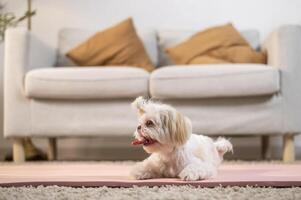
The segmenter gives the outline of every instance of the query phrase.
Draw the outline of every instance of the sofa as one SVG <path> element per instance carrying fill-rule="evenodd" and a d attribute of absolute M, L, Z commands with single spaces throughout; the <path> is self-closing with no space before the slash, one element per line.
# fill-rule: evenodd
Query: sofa
<path fill-rule="evenodd" d="M 32 138 L 37 137 L 49 139 L 49 148 L 48 153 L 49 159 L 56 159 L 56 139 L 64 137 L 101 137 L 108 136 L 117 137 L 126 136 L 131 137 L 136 127 L 136 114 L 131 110 L 130 103 L 138 96 L 147 96 L 173 105 L 191 119 L 194 133 L 203 134 L 211 136 L 258 136 L 262 138 L 264 155 L 268 154 L 269 136 L 278 135 L 283 136 L 283 160 L 289 162 L 294 160 L 294 136 L 301 132 L 301 94 L 300 89 L 301 65 L 301 26 L 293 25 L 287 25 L 279 28 L 270 34 L 263 44 L 260 43 L 259 35 L 256 30 L 240 31 L 254 49 L 261 49 L 267 52 L 268 58 L 268 64 L 244 64 L 174 65 L 165 54 L 164 49 L 181 42 L 191 35 L 196 31 L 147 31 L 138 33 L 141 38 L 152 61 L 158 68 L 150 73 L 142 69 L 130 66 L 96 67 L 76 67 L 64 54 L 72 47 L 87 38 L 94 31 L 75 29 L 63 29 L 58 33 L 57 59 L 48 57 L 49 48 L 33 33 L 21 28 L 7 29 L 5 43 L 4 102 L 4 136 L 13 141 L 13 155 L 15 163 L 24 161 L 24 150 L 21 142 L 23 138 Z"/>

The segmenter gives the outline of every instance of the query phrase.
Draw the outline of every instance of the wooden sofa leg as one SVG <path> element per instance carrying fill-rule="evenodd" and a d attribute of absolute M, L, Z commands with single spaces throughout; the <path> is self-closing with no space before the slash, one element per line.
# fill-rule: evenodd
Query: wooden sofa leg
<path fill-rule="evenodd" d="M 261 136 L 261 155 L 263 160 L 269 159 L 267 160 L 271 159 L 271 155 L 270 142 L 270 137 L 266 135 L 265 136 Z"/>
<path fill-rule="evenodd" d="M 25 153 L 23 143 L 23 139 L 19 138 L 18 139 L 14 139 L 13 144 L 13 161 L 16 163 L 21 163 L 25 161 Z"/>
<path fill-rule="evenodd" d="M 57 143 L 56 138 L 49 138 L 48 141 L 48 149 L 47 154 L 49 162 L 50 161 L 56 160 L 57 156 Z"/>
<path fill-rule="evenodd" d="M 294 141 L 294 135 L 292 134 L 285 134 L 283 137 L 283 161 L 286 162 L 293 162 L 295 159 Z"/>

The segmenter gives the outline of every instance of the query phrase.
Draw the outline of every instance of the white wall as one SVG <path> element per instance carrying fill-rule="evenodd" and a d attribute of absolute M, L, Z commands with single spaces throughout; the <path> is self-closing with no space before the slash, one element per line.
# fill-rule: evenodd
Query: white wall
<path fill-rule="evenodd" d="M 84 27 L 96 29 L 106 26 L 121 20 L 129 16 L 133 16 L 138 28 L 161 28 L 200 29 L 206 27 L 231 21 L 240 29 L 254 28 L 259 29 L 263 37 L 272 30 L 282 24 L 291 23 L 301 23 L 301 13 L 300 15 L 301 4 L 301 0 L 231 0 L 141 0 L 46 0 L 33 0 L 34 7 L 38 9 L 38 15 L 34 21 L 34 30 L 51 44 L 56 44 L 56 32 L 62 27 Z M 18 12 L 24 11 L 24 0 L 8 0 L 11 7 Z"/>
<path fill-rule="evenodd" d="M 79 27 L 91 29 L 100 29 L 117 22 L 129 16 L 133 16 L 137 27 L 140 29 L 148 29 L 152 28 L 161 29 L 201 29 L 213 25 L 231 22 L 239 29 L 245 29 L 254 28 L 260 31 L 262 40 L 270 31 L 283 24 L 288 24 L 301 23 L 301 0 L 197 0 L 50 0 L 33 0 L 33 7 L 37 9 L 37 15 L 33 21 L 33 31 L 46 43 L 51 47 L 55 48 L 57 41 L 57 33 L 60 28 L 65 27 Z M 26 10 L 26 5 L 24 0 L 6 0 L 7 4 L 7 10 L 13 11 L 21 15 Z M 72 142 L 66 141 L 63 146 L 73 147 L 76 142 L 76 146 L 84 146 L 82 142 L 72 140 Z M 280 139 L 276 138 L 273 142 L 276 146 L 276 153 L 279 157 L 279 151 Z M 249 145 L 249 140 L 237 140 L 237 143 L 242 146 Z M 251 145 L 258 146 L 258 140 L 252 140 Z M 300 137 L 296 139 L 301 148 Z M 100 141 L 94 145 L 98 146 L 102 143 Z M 297 152 L 299 156 L 301 152 Z M 0 144 L 2 147 L 3 141 Z M 90 140 L 85 143 L 90 143 Z"/>

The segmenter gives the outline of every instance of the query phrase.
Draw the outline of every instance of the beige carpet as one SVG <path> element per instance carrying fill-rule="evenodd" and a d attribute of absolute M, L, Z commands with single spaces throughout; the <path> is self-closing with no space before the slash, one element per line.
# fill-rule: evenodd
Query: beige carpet
<path fill-rule="evenodd" d="M 46 200 L 46 199 L 53 200 L 66 200 L 70 199 L 75 200 L 83 200 L 87 199 L 92 200 L 137 200 L 141 199 L 146 200 L 165 200 L 163 199 L 174 200 L 188 199 L 197 200 L 249 200 L 301 200 L 301 188 L 265 188 L 243 187 L 229 187 L 225 188 L 221 187 L 211 188 L 200 188 L 189 186 L 175 186 L 153 187 L 116 188 L 101 187 L 99 188 L 76 188 L 66 187 L 50 186 L 46 187 L 40 186 L 36 188 L 32 187 L 6 188 L 0 188 L 0 200 L 12 200 L 16 199 L 25 200 L 37 200 L 41 199 Z"/>

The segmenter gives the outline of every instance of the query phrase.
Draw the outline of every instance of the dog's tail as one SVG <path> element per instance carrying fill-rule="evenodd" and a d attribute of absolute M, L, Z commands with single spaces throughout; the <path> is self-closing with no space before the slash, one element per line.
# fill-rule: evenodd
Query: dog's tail
<path fill-rule="evenodd" d="M 232 152 L 233 154 L 233 147 L 229 140 L 226 139 L 222 137 L 219 137 L 214 143 L 215 146 L 221 158 L 223 157 L 223 155 L 227 152 Z"/>

